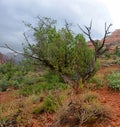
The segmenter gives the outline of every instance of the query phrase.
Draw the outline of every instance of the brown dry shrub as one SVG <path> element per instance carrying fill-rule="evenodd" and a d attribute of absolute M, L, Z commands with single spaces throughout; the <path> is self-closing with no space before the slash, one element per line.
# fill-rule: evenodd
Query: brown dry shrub
<path fill-rule="evenodd" d="M 67 106 L 62 109 L 60 113 L 59 120 L 55 123 L 57 123 L 57 126 L 56 127 L 60 126 L 64 127 L 62 126 L 72 127 L 76 127 L 87 126 L 85 127 L 92 125 L 98 121 L 101 122 L 110 117 L 110 111 L 105 107 L 101 104 L 97 98 L 97 95 L 93 93 L 87 93 L 81 96 L 81 100 L 75 101 L 75 100 L 67 105 Z"/>

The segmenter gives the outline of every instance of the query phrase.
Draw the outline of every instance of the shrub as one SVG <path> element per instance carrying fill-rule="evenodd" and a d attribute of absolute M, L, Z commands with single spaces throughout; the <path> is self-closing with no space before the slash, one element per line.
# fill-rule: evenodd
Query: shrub
<path fill-rule="evenodd" d="M 84 94 L 82 94 L 81 98 L 82 102 L 88 103 L 86 102 L 90 103 L 94 101 L 94 102 L 98 101 L 98 96 L 99 98 L 98 94 L 90 92 Z"/>
<path fill-rule="evenodd" d="M 56 97 L 52 95 L 48 95 L 43 102 L 41 106 L 36 108 L 33 110 L 33 114 L 40 114 L 45 112 L 52 113 L 53 113 L 57 110 L 59 106 L 59 102 Z"/>
<path fill-rule="evenodd" d="M 90 78 L 87 82 L 88 83 L 90 83 L 86 86 L 90 89 L 95 89 L 102 88 L 104 85 L 104 81 L 98 78 L 94 77 Z"/>
<path fill-rule="evenodd" d="M 44 75 L 45 79 L 48 83 L 54 83 L 55 84 L 60 82 L 61 81 L 59 75 L 55 73 L 51 72 L 49 72 Z"/>
<path fill-rule="evenodd" d="M 29 85 L 33 85 L 39 82 L 40 81 L 39 77 L 28 77 L 30 78 L 26 77 L 24 81 L 24 84 Z"/>
<path fill-rule="evenodd" d="M 120 90 L 120 72 L 116 71 L 117 72 L 114 72 L 108 75 L 106 78 L 108 82 L 108 87 L 111 89 L 116 90 Z"/>
<path fill-rule="evenodd" d="M 8 82 L 4 79 L 2 80 L 0 80 L 0 91 L 2 92 L 7 90 L 8 86 Z"/>
<path fill-rule="evenodd" d="M 111 58 L 111 54 L 107 52 L 106 54 L 105 52 L 105 56 L 107 59 Z"/>
<path fill-rule="evenodd" d="M 63 83 L 60 79 L 58 75 L 52 73 L 48 73 L 40 77 L 31 77 L 33 78 L 26 76 L 26 78 L 23 83 L 23 85 L 20 89 L 20 94 L 26 96 L 33 94 L 38 94 L 42 92 L 43 91 L 47 91 L 59 89 L 59 90 L 63 90 L 67 88 L 68 87 L 67 84 Z"/>
<path fill-rule="evenodd" d="M 48 83 L 42 83 L 34 85 L 28 85 L 22 87 L 22 89 L 21 87 L 19 91 L 20 95 L 27 96 L 34 94 L 38 94 L 42 92 L 43 91 L 47 91 L 54 90 L 58 89 L 63 90 L 67 88 L 67 85 L 62 83 L 54 84 L 50 83 L 52 84 Z"/>
<path fill-rule="evenodd" d="M 13 87 L 15 89 L 19 89 L 20 85 L 18 81 L 16 80 L 10 80 L 9 83 L 9 85 Z"/>
<path fill-rule="evenodd" d="M 98 121 L 101 120 L 101 121 L 105 119 L 110 117 L 110 112 L 107 107 L 106 109 L 99 101 L 98 102 L 97 95 L 93 93 L 87 93 L 81 96 L 81 100 L 77 101 L 74 100 L 74 101 L 68 104 L 68 106 L 63 109 L 62 110 L 60 113 L 59 120 L 59 124 L 62 126 L 66 126 L 64 125 L 68 126 L 67 125 L 71 127 L 76 126 L 89 125 L 93 124 Z"/>

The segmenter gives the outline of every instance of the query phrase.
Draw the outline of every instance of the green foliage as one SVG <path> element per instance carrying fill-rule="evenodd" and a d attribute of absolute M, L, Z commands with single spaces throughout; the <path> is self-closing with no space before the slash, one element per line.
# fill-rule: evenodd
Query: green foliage
<path fill-rule="evenodd" d="M 48 95 L 45 99 L 40 107 L 36 107 L 33 111 L 33 114 L 40 114 L 46 112 L 52 113 L 56 112 L 57 109 L 61 106 L 62 102 L 61 99 L 62 101 L 62 97 L 61 97 L 58 95 Z"/>
<path fill-rule="evenodd" d="M 33 85 L 39 83 L 41 79 L 38 77 L 28 77 L 26 76 L 24 80 L 24 84 L 27 85 Z"/>
<path fill-rule="evenodd" d="M 11 62 L 8 62 L 2 65 L 0 65 L 0 90 L 2 91 L 6 91 L 8 87 L 12 87 L 16 89 L 20 87 L 19 86 L 23 83 L 24 79 L 24 77 L 28 72 L 29 70 L 30 72 L 30 68 L 28 71 L 28 68 L 24 67 L 27 65 L 19 64 L 15 65 L 15 64 L 10 61 Z"/>
<path fill-rule="evenodd" d="M 2 79 L 1 81 L 0 79 L 0 91 L 2 92 L 7 90 L 8 86 L 8 82 L 6 80 Z"/>
<path fill-rule="evenodd" d="M 51 83 L 55 83 L 53 84 L 61 82 L 60 76 L 59 75 L 55 73 L 50 71 L 51 72 L 46 73 L 44 76 L 46 82 Z"/>
<path fill-rule="evenodd" d="M 114 72 L 110 74 L 105 78 L 107 79 L 109 88 L 113 89 L 114 90 L 120 90 L 120 72 Z"/>
<path fill-rule="evenodd" d="M 41 106 L 41 107 L 34 109 L 33 114 L 40 114 L 44 112 L 48 112 L 51 113 L 55 112 L 58 107 L 58 104 L 57 103 L 52 96 L 47 96 L 44 101 L 42 105 Z"/>
<path fill-rule="evenodd" d="M 42 92 L 43 91 L 48 91 L 58 89 L 66 89 L 67 87 L 67 85 L 63 83 L 54 84 L 50 83 L 52 84 L 48 83 L 43 83 L 35 85 L 30 85 L 24 86 L 24 87 L 20 89 L 20 94 L 26 96 L 34 94 L 38 94 Z"/>
<path fill-rule="evenodd" d="M 106 54 L 105 52 L 105 57 L 109 59 L 110 57 L 111 59 L 111 55 L 108 51 Z"/>
<path fill-rule="evenodd" d="M 98 89 L 103 87 L 105 83 L 104 80 L 100 79 L 96 77 L 94 77 L 90 78 L 87 82 L 88 83 L 87 87 L 90 89 Z"/>
<path fill-rule="evenodd" d="M 118 56 L 120 56 L 120 51 L 118 47 L 117 45 L 114 51 L 114 54 Z"/>
<path fill-rule="evenodd" d="M 33 94 L 38 94 L 42 92 L 43 91 L 47 91 L 59 89 L 63 89 L 62 90 L 67 88 L 68 87 L 66 83 L 65 85 L 60 79 L 59 75 L 58 75 L 54 73 L 49 72 L 40 77 L 35 77 L 33 78 L 32 76 L 31 80 L 27 80 L 27 81 L 26 83 L 26 79 L 23 86 L 20 90 L 20 94 L 26 96 Z"/>

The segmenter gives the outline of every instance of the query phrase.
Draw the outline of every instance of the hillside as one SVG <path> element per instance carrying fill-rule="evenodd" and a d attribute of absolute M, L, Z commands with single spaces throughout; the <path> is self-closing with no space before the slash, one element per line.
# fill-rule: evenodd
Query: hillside
<path fill-rule="evenodd" d="M 112 44 L 112 46 L 110 48 L 110 53 L 111 51 L 112 53 L 117 45 L 120 50 L 120 29 L 118 29 L 113 32 L 112 33 L 106 40 L 106 44 Z"/>

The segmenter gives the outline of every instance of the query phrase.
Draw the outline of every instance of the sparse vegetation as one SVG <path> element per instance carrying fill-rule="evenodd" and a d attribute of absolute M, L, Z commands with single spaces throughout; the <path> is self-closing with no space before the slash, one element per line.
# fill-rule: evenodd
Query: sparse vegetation
<path fill-rule="evenodd" d="M 66 125 L 71 127 L 76 126 L 80 126 L 85 125 L 87 126 L 91 125 L 96 122 L 100 120 L 102 121 L 102 120 L 110 117 L 110 111 L 108 109 L 101 105 L 101 104 L 98 99 L 97 95 L 93 93 L 88 93 L 83 95 L 82 94 L 81 100 L 77 100 L 77 101 L 75 100 L 67 106 L 65 110 L 60 113 L 60 122 L 59 124 L 63 126 Z"/>
<path fill-rule="evenodd" d="M 95 89 L 99 89 L 104 87 L 105 85 L 105 81 L 102 79 L 100 79 L 96 77 L 94 77 L 90 78 L 87 82 L 88 82 L 87 88 L 92 89 L 92 90 Z"/>
<path fill-rule="evenodd" d="M 115 71 L 117 72 L 114 72 L 108 75 L 106 78 L 107 79 L 109 88 L 115 90 L 120 90 L 120 72 L 119 71 Z"/>

